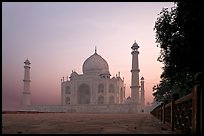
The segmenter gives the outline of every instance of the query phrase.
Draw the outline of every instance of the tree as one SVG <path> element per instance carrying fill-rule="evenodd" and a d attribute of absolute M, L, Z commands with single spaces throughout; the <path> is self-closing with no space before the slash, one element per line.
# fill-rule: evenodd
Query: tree
<path fill-rule="evenodd" d="M 157 101 L 162 101 L 166 99 L 170 99 L 174 93 L 178 93 L 180 97 L 189 93 L 193 86 L 195 81 L 194 77 L 197 72 L 203 72 L 203 68 L 202 61 L 203 55 L 201 47 L 200 49 L 201 40 L 202 16 L 201 7 L 199 3 L 191 2 L 176 2 L 174 8 L 173 6 L 169 12 L 168 8 L 163 8 L 159 15 L 161 15 L 157 19 L 155 23 L 154 30 L 156 30 L 156 40 L 157 46 L 161 48 L 160 53 L 158 60 L 164 64 L 163 71 L 160 77 L 161 79 L 160 83 L 153 87 L 154 95 Z"/>

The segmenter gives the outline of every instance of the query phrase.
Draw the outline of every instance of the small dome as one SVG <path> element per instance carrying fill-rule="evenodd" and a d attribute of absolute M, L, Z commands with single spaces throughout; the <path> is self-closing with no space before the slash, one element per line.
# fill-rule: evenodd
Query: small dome
<path fill-rule="evenodd" d="M 28 57 L 24 63 L 26 65 L 30 65 L 31 64 L 29 60 L 28 61 Z"/>
<path fill-rule="evenodd" d="M 137 41 L 135 41 L 131 48 L 131 49 L 136 50 L 139 48 L 138 44 L 135 42 Z"/>
<path fill-rule="evenodd" d="M 99 55 L 95 52 L 95 53 L 88 58 L 87 58 L 83 64 L 83 73 L 86 74 L 94 73 L 103 74 L 110 74 L 109 69 L 108 62 L 107 64 L 106 60 Z"/>
<path fill-rule="evenodd" d="M 78 76 L 78 73 L 74 71 L 74 72 L 71 73 L 70 77 L 74 77 Z"/>

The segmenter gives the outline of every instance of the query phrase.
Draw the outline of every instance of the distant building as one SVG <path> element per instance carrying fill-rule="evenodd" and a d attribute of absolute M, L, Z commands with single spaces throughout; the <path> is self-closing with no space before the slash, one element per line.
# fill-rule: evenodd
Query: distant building
<path fill-rule="evenodd" d="M 124 79 L 120 78 L 120 73 L 114 77 L 111 78 L 108 62 L 98 54 L 96 48 L 94 54 L 87 58 L 83 64 L 82 69 L 84 74 L 79 74 L 75 71 L 73 71 L 68 79 L 68 75 L 65 80 L 64 76 L 61 80 L 61 105 L 30 105 L 30 81 L 31 83 L 30 76 L 30 62 L 28 59 L 24 62 L 25 64 L 24 82 L 23 101 L 23 106 L 22 110 L 30 111 L 30 110 L 34 111 L 47 112 L 141 112 L 141 104 L 140 100 L 144 101 L 144 98 L 139 99 L 139 75 L 138 56 L 139 52 L 137 50 L 139 47 L 135 41 L 132 47 L 133 62 L 132 60 L 132 69 L 131 98 L 131 100 L 129 96 L 126 101 L 125 94 L 125 88 Z M 144 92 L 144 85 L 143 78 L 141 83 L 143 83 L 143 90 L 140 91 Z M 142 92 L 142 96 L 145 95 Z M 142 106 L 143 110 L 145 108 Z"/>

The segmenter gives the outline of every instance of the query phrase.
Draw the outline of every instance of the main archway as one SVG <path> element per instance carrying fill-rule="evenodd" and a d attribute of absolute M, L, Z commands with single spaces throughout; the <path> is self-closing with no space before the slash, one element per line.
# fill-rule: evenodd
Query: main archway
<path fill-rule="evenodd" d="M 77 97 L 77 100 L 78 104 L 90 104 L 90 87 L 86 84 L 81 84 L 78 89 L 77 95 L 78 93 Z"/>

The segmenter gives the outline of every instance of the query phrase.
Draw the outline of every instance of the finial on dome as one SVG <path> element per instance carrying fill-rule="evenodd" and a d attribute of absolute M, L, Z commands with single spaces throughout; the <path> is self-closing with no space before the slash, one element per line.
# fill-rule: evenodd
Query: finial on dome
<path fill-rule="evenodd" d="M 95 53 L 97 53 L 97 49 L 95 45 Z"/>

